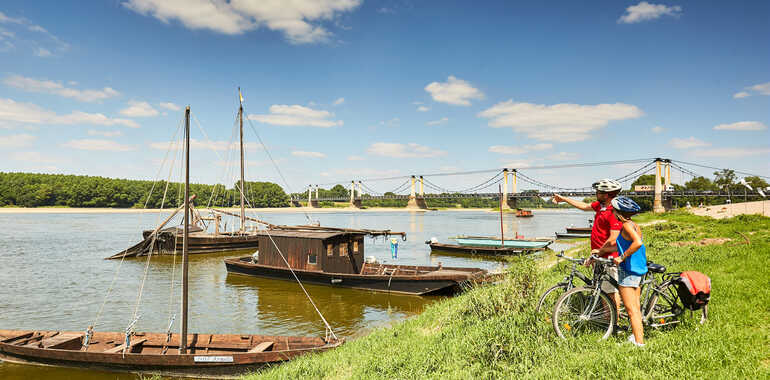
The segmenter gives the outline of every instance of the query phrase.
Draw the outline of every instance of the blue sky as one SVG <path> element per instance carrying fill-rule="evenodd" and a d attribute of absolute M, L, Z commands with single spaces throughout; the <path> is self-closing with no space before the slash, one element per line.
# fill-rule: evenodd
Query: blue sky
<path fill-rule="evenodd" d="M 237 107 L 237 85 L 243 88 L 246 112 L 284 174 L 292 191 L 300 191 L 308 184 L 417 174 L 632 159 L 658 156 L 770 175 L 770 111 L 769 2 L 656 2 L 621 1 L 529 3 L 508 1 L 493 2 L 320 0 L 302 1 L 129 0 L 102 2 L 30 2 L 10 0 L 0 5 L 0 150 L 3 156 L 0 171 L 27 171 L 154 179 L 187 104 L 193 111 L 193 181 L 233 183 L 227 159 Z M 531 171 L 534 178 L 567 186 L 583 186 L 593 178 L 618 176 L 635 168 L 633 164 L 602 168 Z M 246 122 L 248 180 L 267 180 L 283 183 Z M 433 182 L 452 189 L 480 182 L 487 174 L 436 178 Z M 400 185 L 400 181 L 371 183 L 378 192 Z"/>

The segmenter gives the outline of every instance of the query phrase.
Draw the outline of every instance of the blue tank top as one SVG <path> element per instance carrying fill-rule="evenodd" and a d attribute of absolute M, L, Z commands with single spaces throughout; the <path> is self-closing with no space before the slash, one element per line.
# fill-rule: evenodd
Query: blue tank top
<path fill-rule="evenodd" d="M 623 262 L 619 265 L 624 271 L 631 274 L 640 276 L 647 273 L 646 247 L 643 243 L 640 248 L 629 257 L 626 257 Z M 622 233 L 617 236 L 616 242 L 619 254 L 623 255 L 630 246 L 632 242 L 623 238 Z"/>

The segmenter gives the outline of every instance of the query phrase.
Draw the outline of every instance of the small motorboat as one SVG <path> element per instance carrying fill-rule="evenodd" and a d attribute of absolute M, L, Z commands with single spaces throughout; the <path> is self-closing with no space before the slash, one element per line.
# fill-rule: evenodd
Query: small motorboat
<path fill-rule="evenodd" d="M 519 209 L 517 209 L 516 212 L 515 216 L 518 217 L 533 217 L 534 215 L 531 210 Z"/>

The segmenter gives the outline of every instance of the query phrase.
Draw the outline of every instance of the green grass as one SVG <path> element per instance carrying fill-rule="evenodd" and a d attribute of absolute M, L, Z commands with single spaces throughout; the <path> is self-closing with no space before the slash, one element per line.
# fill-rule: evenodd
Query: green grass
<path fill-rule="evenodd" d="M 432 304 L 420 315 L 371 334 L 329 352 L 299 358 L 291 362 L 250 375 L 247 379 L 325 378 L 336 379 L 382 379 L 553 378 L 770 378 L 770 218 L 755 216 L 740 216 L 730 219 L 716 220 L 673 211 L 660 216 L 642 215 L 640 221 L 661 218 L 668 222 L 643 227 L 649 259 L 667 266 L 668 270 L 699 270 L 711 276 L 713 287 L 709 319 L 706 325 L 696 324 L 697 317 L 686 316 L 684 324 L 669 329 L 645 331 L 646 348 L 638 349 L 625 342 L 627 334 L 598 342 L 595 336 L 573 341 L 560 341 L 543 315 L 534 315 L 534 308 L 540 293 L 563 276 L 564 266 L 542 265 L 554 259 L 537 262 L 527 259 L 516 261 L 501 284 L 474 287 L 460 296 Z M 696 241 L 705 237 L 720 237 L 733 239 L 722 245 L 702 246 L 697 245 L 675 246 L 670 243 L 680 241 Z"/>

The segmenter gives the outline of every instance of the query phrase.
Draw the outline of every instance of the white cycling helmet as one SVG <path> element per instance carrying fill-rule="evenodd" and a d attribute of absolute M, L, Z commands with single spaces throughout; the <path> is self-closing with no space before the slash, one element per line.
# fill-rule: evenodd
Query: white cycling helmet
<path fill-rule="evenodd" d="M 598 191 L 604 192 L 608 192 L 619 191 L 622 187 L 620 183 L 614 180 L 610 179 L 602 179 L 592 184 L 592 188 Z"/>

